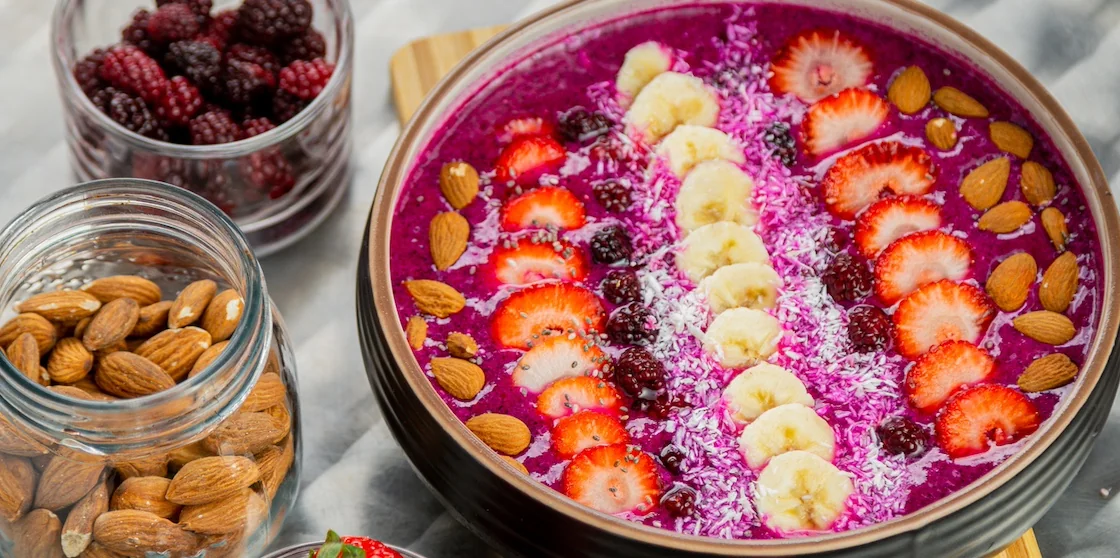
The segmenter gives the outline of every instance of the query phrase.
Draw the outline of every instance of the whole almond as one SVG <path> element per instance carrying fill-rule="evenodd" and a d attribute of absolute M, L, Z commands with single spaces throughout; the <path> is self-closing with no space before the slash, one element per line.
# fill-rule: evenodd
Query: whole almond
<path fill-rule="evenodd" d="M 292 422 L 292 418 L 287 406 L 286 404 L 275 405 L 261 412 L 267 414 L 272 420 L 277 429 L 279 429 L 281 434 L 280 438 L 283 439 L 290 431 Z"/>
<path fill-rule="evenodd" d="M 214 281 L 207 279 L 193 282 L 183 289 L 176 298 L 169 312 L 168 321 L 168 328 L 181 328 L 192 324 L 200 319 L 217 292 L 217 285 Z"/>
<path fill-rule="evenodd" d="M 246 488 L 224 499 L 205 504 L 184 507 L 178 523 L 186 530 L 201 534 L 218 535 L 247 530 L 259 524 L 268 515 L 268 504 L 252 489 Z"/>
<path fill-rule="evenodd" d="M 439 179 L 441 192 L 450 205 L 457 210 L 467 206 L 477 196 L 479 189 L 479 176 L 477 170 L 468 163 L 460 161 L 446 163 L 442 168 Z"/>
<path fill-rule="evenodd" d="M 284 444 L 267 448 L 254 456 L 261 472 L 261 481 L 269 501 L 273 500 L 280 486 L 286 477 L 294 461 L 294 446 L 290 436 Z"/>
<path fill-rule="evenodd" d="M 459 291 L 444 283 L 432 280 L 413 280 L 404 282 L 404 287 L 412 297 L 417 308 L 422 312 L 440 318 L 446 318 L 462 310 L 466 304 L 465 298 Z"/>
<path fill-rule="evenodd" d="M 485 385 L 486 378 L 482 369 L 477 365 L 471 362 L 457 358 L 438 357 L 431 359 L 432 372 L 439 385 L 449 394 L 457 399 L 467 401 L 474 399 Z"/>
<path fill-rule="evenodd" d="M 1055 249 L 1060 252 L 1064 251 L 1069 238 L 1068 228 L 1065 217 L 1059 209 L 1052 207 L 1048 207 L 1041 212 L 1041 220 L 1044 230 Z"/>
<path fill-rule="evenodd" d="M 82 290 L 94 296 L 104 304 L 120 298 L 131 298 L 141 306 L 148 306 L 159 302 L 162 298 L 162 292 L 159 286 L 150 280 L 141 277 L 129 275 L 122 275 L 102 278 L 96 280 L 82 287 Z"/>
<path fill-rule="evenodd" d="M 191 370 L 188 374 L 188 377 L 193 377 L 204 370 L 225 350 L 229 343 L 228 341 L 223 341 L 212 345 L 197 358 Z"/>
<path fill-rule="evenodd" d="M 211 345 L 211 337 L 207 330 L 192 326 L 178 329 L 168 329 L 152 337 L 136 348 L 135 353 L 149 360 L 161 368 L 177 382 L 185 378 L 197 360 Z"/>
<path fill-rule="evenodd" d="M 256 464 L 250 458 L 239 456 L 212 456 L 195 459 L 185 464 L 174 477 L 166 493 L 166 500 L 183 505 L 198 505 L 220 500 L 247 488 L 259 480 L 260 472 Z"/>
<path fill-rule="evenodd" d="M 55 393 L 76 399 L 90 401 L 116 401 L 119 399 L 105 394 L 94 394 L 79 388 L 72 385 L 51 385 L 48 389 Z"/>
<path fill-rule="evenodd" d="M 204 446 L 213 453 L 222 455 L 231 454 L 240 455 L 256 453 L 278 442 L 288 433 L 278 426 L 271 416 L 262 412 L 239 412 L 223 422 L 204 440 Z"/>
<path fill-rule="evenodd" d="M 168 475 L 169 460 L 169 456 L 165 454 L 126 461 L 114 462 L 113 467 L 121 479 L 127 479 L 135 477 L 164 477 Z"/>
<path fill-rule="evenodd" d="M 30 379 L 42 385 L 49 385 L 49 378 L 40 374 L 40 357 L 37 343 L 33 335 L 29 333 L 23 333 L 14 340 L 6 349 L 6 357 L 12 365 Z"/>
<path fill-rule="evenodd" d="M 236 290 L 228 289 L 216 295 L 207 307 L 202 318 L 202 327 L 211 334 L 211 338 L 216 342 L 227 340 L 231 337 L 239 323 L 244 310 L 244 300 Z"/>
<path fill-rule="evenodd" d="M 70 324 L 75 324 L 82 319 L 93 315 L 101 306 L 101 302 L 94 296 L 84 291 L 68 290 L 60 290 L 35 295 L 20 303 L 17 307 L 18 312 L 29 312 L 36 313 L 51 321 Z"/>
<path fill-rule="evenodd" d="M 1065 252 L 1053 261 L 1043 275 L 1039 291 L 1039 300 L 1044 309 L 1054 312 L 1062 313 L 1068 309 L 1073 300 L 1078 288 L 1080 271 L 1076 255 L 1071 252 Z"/>
<path fill-rule="evenodd" d="M 933 100 L 936 105 L 947 112 L 956 116 L 967 118 L 987 118 L 990 112 L 979 101 L 959 90 L 952 87 L 946 86 L 938 89 L 933 95 Z"/>
<path fill-rule="evenodd" d="M 81 558 L 122 558 L 123 555 L 107 548 L 96 541 L 92 541 L 83 553 L 79 554 Z"/>
<path fill-rule="evenodd" d="M 13 555 L 22 558 L 58 558 L 63 555 L 60 543 L 62 525 L 58 515 L 46 509 L 36 509 L 12 525 L 13 539 Z"/>
<path fill-rule="evenodd" d="M 514 468 L 526 476 L 529 472 L 525 465 L 513 458 L 509 456 L 505 455 L 499 455 L 500 458 Z"/>
<path fill-rule="evenodd" d="M 109 506 L 111 510 L 134 510 L 145 511 L 166 519 L 174 519 L 183 506 L 168 501 L 165 496 L 172 480 L 163 477 L 149 476 L 147 477 L 134 477 L 124 480 L 113 493 Z"/>
<path fill-rule="evenodd" d="M 1010 173 L 1010 160 L 1005 157 L 1001 157 L 987 162 L 973 170 L 963 179 L 960 188 L 961 195 L 973 208 L 981 211 L 989 209 L 998 203 L 1005 191 Z"/>
<path fill-rule="evenodd" d="M 502 454 L 513 456 L 526 450 L 531 440 L 531 433 L 525 423 L 513 416 L 495 413 L 485 413 L 468 419 L 465 424 L 480 440 L 492 449 Z"/>
<path fill-rule="evenodd" d="M 1033 148 L 1034 140 L 1030 133 L 1021 127 L 1009 122 L 992 122 L 990 126 L 990 138 L 1000 150 L 1013 154 L 1023 159 L 1028 158 Z"/>
<path fill-rule="evenodd" d="M 119 351 L 110 354 L 100 360 L 95 378 L 98 387 L 108 394 L 123 398 L 141 397 L 169 389 L 175 386 L 175 380 L 161 368 L 147 359 L 133 353 Z"/>
<path fill-rule="evenodd" d="M 55 511 L 74 504 L 92 489 L 101 479 L 104 468 L 104 464 L 77 461 L 59 455 L 51 458 L 39 479 L 35 497 L 34 507 Z"/>
<path fill-rule="evenodd" d="M 186 464 L 200 458 L 214 456 L 211 452 L 205 448 L 202 439 L 198 441 L 176 449 L 172 450 L 168 455 L 169 460 L 168 465 L 170 469 L 176 471 L 183 468 Z"/>
<path fill-rule="evenodd" d="M 458 332 L 453 332 L 448 335 L 446 344 L 449 353 L 454 357 L 462 359 L 470 359 L 476 356 L 478 350 L 478 346 L 474 339 L 469 335 Z"/>
<path fill-rule="evenodd" d="M 33 457 L 47 454 L 48 450 L 46 446 L 12 424 L 2 416 L 0 416 L 0 452 L 16 456 Z"/>
<path fill-rule="evenodd" d="M 84 333 L 85 329 L 87 328 L 89 323 L 92 321 L 92 317 L 87 317 L 79 321 L 75 326 L 73 334 L 73 337 L 80 339 Z"/>
<path fill-rule="evenodd" d="M 63 553 L 70 558 L 75 558 L 87 549 L 92 541 L 93 524 L 97 517 L 109 510 L 109 488 L 106 480 L 102 480 L 80 500 L 73 507 L 68 513 L 61 531 L 61 544 Z"/>
<path fill-rule="evenodd" d="M 77 388 L 84 391 L 95 399 L 117 399 L 116 397 L 105 393 L 96 383 L 92 377 L 87 376 L 87 377 L 74 383 L 71 387 Z"/>
<path fill-rule="evenodd" d="M 47 369 L 51 382 L 65 384 L 72 384 L 87 377 L 92 368 L 94 359 L 92 354 L 79 339 L 72 337 L 62 339 L 58 342 L 48 358 Z"/>
<path fill-rule="evenodd" d="M 19 336 L 24 333 L 30 333 L 35 339 L 39 348 L 40 355 L 44 355 L 54 346 L 58 336 L 57 330 L 53 324 L 45 318 L 37 314 L 31 313 L 21 313 L 12 319 L 0 328 L 0 347 L 7 347 Z"/>
<path fill-rule="evenodd" d="M 286 388 L 278 373 L 263 373 L 242 405 L 240 412 L 255 412 L 265 410 L 275 405 L 285 404 L 287 393 Z"/>
<path fill-rule="evenodd" d="M 956 146 L 958 139 L 958 133 L 954 123 L 950 120 L 946 118 L 936 118 L 927 122 L 925 129 L 927 140 L 934 146 L 943 151 L 947 151 L 952 149 Z"/>
<path fill-rule="evenodd" d="M 1073 381 L 1078 372 L 1078 367 L 1065 354 L 1055 353 L 1037 359 L 1028 366 L 1020 376 L 1017 382 L 1020 388 L 1026 392 L 1039 392 L 1051 390 L 1065 385 Z"/>
<path fill-rule="evenodd" d="M 30 510 L 33 502 L 37 481 L 34 469 L 27 459 L 13 456 L 2 456 L 0 460 L 0 517 L 10 522 L 17 520 Z"/>
<path fill-rule="evenodd" d="M 427 337 L 428 326 L 426 321 L 419 316 L 411 316 L 407 322 L 405 328 L 406 337 L 410 346 L 414 350 L 421 350 Z"/>
<path fill-rule="evenodd" d="M 1037 270 L 1037 265 L 1033 257 L 1029 253 L 1020 252 L 1005 259 L 993 270 L 986 283 L 986 291 L 998 307 L 1005 312 L 1011 312 L 1017 310 L 1024 304 L 1035 281 Z"/>
<path fill-rule="evenodd" d="M 931 85 L 924 71 L 919 66 L 910 66 L 903 70 L 891 83 L 888 90 L 888 98 L 903 114 L 913 114 L 922 110 L 929 102 L 931 98 Z"/>
<path fill-rule="evenodd" d="M 119 298 L 105 304 L 97 313 L 85 329 L 82 339 L 84 345 L 91 351 L 98 351 L 112 346 L 123 341 L 131 333 L 139 318 L 139 306 L 135 300 L 128 298 Z"/>
<path fill-rule="evenodd" d="M 120 510 L 105 512 L 95 520 L 93 530 L 93 540 L 111 550 L 129 556 L 144 556 L 149 553 L 158 554 L 185 554 L 191 551 L 198 542 L 197 537 L 169 520 L 148 512 L 136 510 Z"/>
<path fill-rule="evenodd" d="M 437 269 L 442 271 L 451 267 L 461 256 L 466 250 L 470 235 L 470 225 L 464 217 L 453 211 L 438 214 L 431 221 L 429 228 L 429 246 L 432 259 Z"/>
<path fill-rule="evenodd" d="M 1001 234 L 1014 232 L 1029 222 L 1033 215 L 1029 205 L 1023 202 L 1015 200 L 996 205 L 983 214 L 978 221 L 978 229 Z"/>
<path fill-rule="evenodd" d="M 1025 161 L 1021 167 L 1020 187 L 1024 197 L 1030 204 L 1040 207 L 1050 202 L 1055 197 L 1057 188 L 1053 175 L 1046 167 L 1033 161 Z"/>
<path fill-rule="evenodd" d="M 173 301 L 162 301 L 149 305 L 145 306 L 140 309 L 138 321 L 130 335 L 134 337 L 149 337 L 159 332 L 167 327 L 168 317 Z"/>
<path fill-rule="evenodd" d="M 1070 319 L 1062 314 L 1046 310 L 1032 312 L 1018 316 L 1013 321 L 1014 328 L 1024 335 L 1040 342 L 1055 345 L 1061 345 L 1070 341 L 1076 334 L 1076 328 Z"/>

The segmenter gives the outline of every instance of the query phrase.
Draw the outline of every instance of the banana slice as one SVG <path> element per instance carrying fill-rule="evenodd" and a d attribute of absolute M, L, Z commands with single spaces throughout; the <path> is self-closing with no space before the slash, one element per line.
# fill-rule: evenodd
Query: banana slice
<path fill-rule="evenodd" d="M 677 265 L 693 282 L 698 283 L 722 267 L 738 263 L 752 262 L 769 264 L 769 255 L 760 238 L 747 226 L 737 223 L 723 221 L 700 227 L 692 231 L 683 242 L 677 257 Z"/>
<path fill-rule="evenodd" d="M 673 62 L 670 50 L 663 45 L 655 41 L 650 41 L 635 46 L 626 53 L 623 63 L 616 77 L 616 85 L 619 96 L 619 102 L 624 108 L 628 106 L 644 87 L 657 76 L 669 70 Z"/>
<path fill-rule="evenodd" d="M 685 124 L 712 127 L 716 124 L 720 110 L 720 98 L 697 77 L 673 72 L 666 72 L 658 75 L 638 93 L 624 119 L 629 135 L 654 145 L 680 125 Z"/>
<path fill-rule="evenodd" d="M 739 439 L 739 446 L 749 466 L 754 469 L 761 468 L 774 457 L 792 451 L 805 451 L 816 455 L 830 462 L 834 456 L 835 444 L 835 436 L 831 426 L 811 408 L 802 404 L 792 403 L 778 406 L 766 411 L 745 427 Z"/>
<path fill-rule="evenodd" d="M 854 489 L 851 478 L 829 462 L 812 453 L 801 451 L 792 451 L 773 458 L 760 475 L 755 485 L 755 505 L 769 528 L 783 532 L 818 530 L 828 530 L 846 509 L 846 502 Z"/>
<path fill-rule="evenodd" d="M 775 352 L 782 335 L 781 326 L 777 319 L 763 311 L 744 308 L 734 308 L 719 314 L 707 329 L 705 347 L 726 369 L 740 369 L 749 367 L 765 360 Z"/>
<path fill-rule="evenodd" d="M 814 400 L 808 393 L 803 383 L 795 376 L 784 368 L 768 363 L 761 363 L 745 370 L 733 379 L 724 390 L 723 397 L 734 420 L 741 423 L 747 423 L 753 421 L 766 412 L 779 406 L 793 404 L 802 405 L 811 408 L 814 404 Z"/>
<path fill-rule="evenodd" d="M 704 161 L 723 160 L 741 164 L 745 162 L 743 151 L 729 135 L 715 128 L 685 124 L 677 127 L 663 139 L 657 149 L 657 154 L 667 161 L 672 172 L 678 177 L 683 179 L 693 168 Z"/>
<path fill-rule="evenodd" d="M 675 202 L 677 226 L 686 234 L 702 226 L 722 221 L 736 222 L 750 227 L 757 222 L 757 214 L 749 203 L 754 184 L 750 177 L 732 162 L 721 160 L 711 160 L 697 164 L 684 179 Z"/>
<path fill-rule="evenodd" d="M 778 290 L 782 283 L 781 278 L 771 266 L 755 262 L 745 262 L 722 267 L 700 282 L 699 287 L 706 296 L 712 312 L 717 315 L 728 309 L 741 307 L 764 310 L 774 308 L 778 295 Z"/>

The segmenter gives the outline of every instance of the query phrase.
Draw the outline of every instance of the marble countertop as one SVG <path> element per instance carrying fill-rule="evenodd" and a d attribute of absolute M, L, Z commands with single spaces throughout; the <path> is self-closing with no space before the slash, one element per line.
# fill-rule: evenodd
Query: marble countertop
<path fill-rule="evenodd" d="M 474 557 L 492 555 L 481 542 L 448 515 L 417 478 L 385 426 L 366 379 L 357 338 L 353 294 L 358 249 L 379 173 L 400 130 L 389 92 L 388 61 L 394 51 L 416 37 L 513 21 L 553 3 L 549 0 L 352 0 L 357 32 L 354 92 L 354 187 L 333 218 L 302 241 L 263 262 L 268 285 L 296 343 L 306 447 L 302 493 L 276 545 L 287 545 L 321 538 L 327 529 L 375 536 L 431 557 Z M 959 18 L 993 40 L 1039 76 L 1072 115 L 1088 137 L 1110 178 L 1120 170 L 1120 0 L 928 0 L 929 4 Z M 63 137 L 63 125 L 48 54 L 48 24 L 53 3 L 45 0 L 0 0 L 0 223 L 8 221 L 35 200 L 72 182 Z M 1120 503 L 1104 498 L 1101 491 L 1120 484 L 1120 406 L 1115 406 L 1092 456 L 1065 495 L 1035 529 L 1045 556 L 1109 557 L 1120 555 Z"/>

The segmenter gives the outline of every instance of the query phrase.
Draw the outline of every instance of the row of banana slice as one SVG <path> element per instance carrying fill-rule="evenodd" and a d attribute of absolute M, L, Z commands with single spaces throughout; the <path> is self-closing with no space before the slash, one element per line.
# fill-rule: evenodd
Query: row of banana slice
<path fill-rule="evenodd" d="M 675 204 L 676 223 L 685 237 L 677 257 L 678 266 L 705 294 L 715 318 L 707 329 L 705 347 L 726 369 L 745 369 L 725 388 L 724 397 L 734 420 L 745 425 L 738 444 L 749 467 L 762 470 L 757 481 L 755 506 L 771 528 L 788 532 L 829 528 L 841 514 L 853 489 L 851 479 L 831 463 L 835 452 L 835 436 L 831 427 L 813 409 L 814 402 L 801 381 L 787 370 L 766 362 L 777 350 L 783 332 L 779 321 L 767 312 L 775 306 L 782 279 L 771 266 L 769 252 L 752 228 L 758 217 L 750 202 L 754 182 L 740 167 L 745 161 L 742 148 L 716 127 L 720 111 L 720 98 L 697 77 L 672 71 L 673 53 L 658 42 L 641 43 L 627 54 L 616 83 L 623 105 L 629 107 L 624 119 L 629 135 L 656 147 L 657 155 L 682 182 Z"/>

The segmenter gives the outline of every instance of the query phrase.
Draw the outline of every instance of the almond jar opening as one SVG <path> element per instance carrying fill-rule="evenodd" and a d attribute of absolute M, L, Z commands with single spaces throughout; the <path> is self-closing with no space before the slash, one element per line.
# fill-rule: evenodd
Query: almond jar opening
<path fill-rule="evenodd" d="M 275 534 L 297 491 L 300 447 L 294 361 L 283 323 L 269 300 L 261 271 L 244 236 L 222 212 L 196 195 L 167 184 L 127 179 L 90 182 L 58 193 L 35 204 L 0 232 L 0 345 L 6 358 L 0 358 L 0 539 L 11 543 L 19 557 L 45 551 L 75 556 L 94 545 L 125 555 L 235 556 L 260 551 Z"/>

